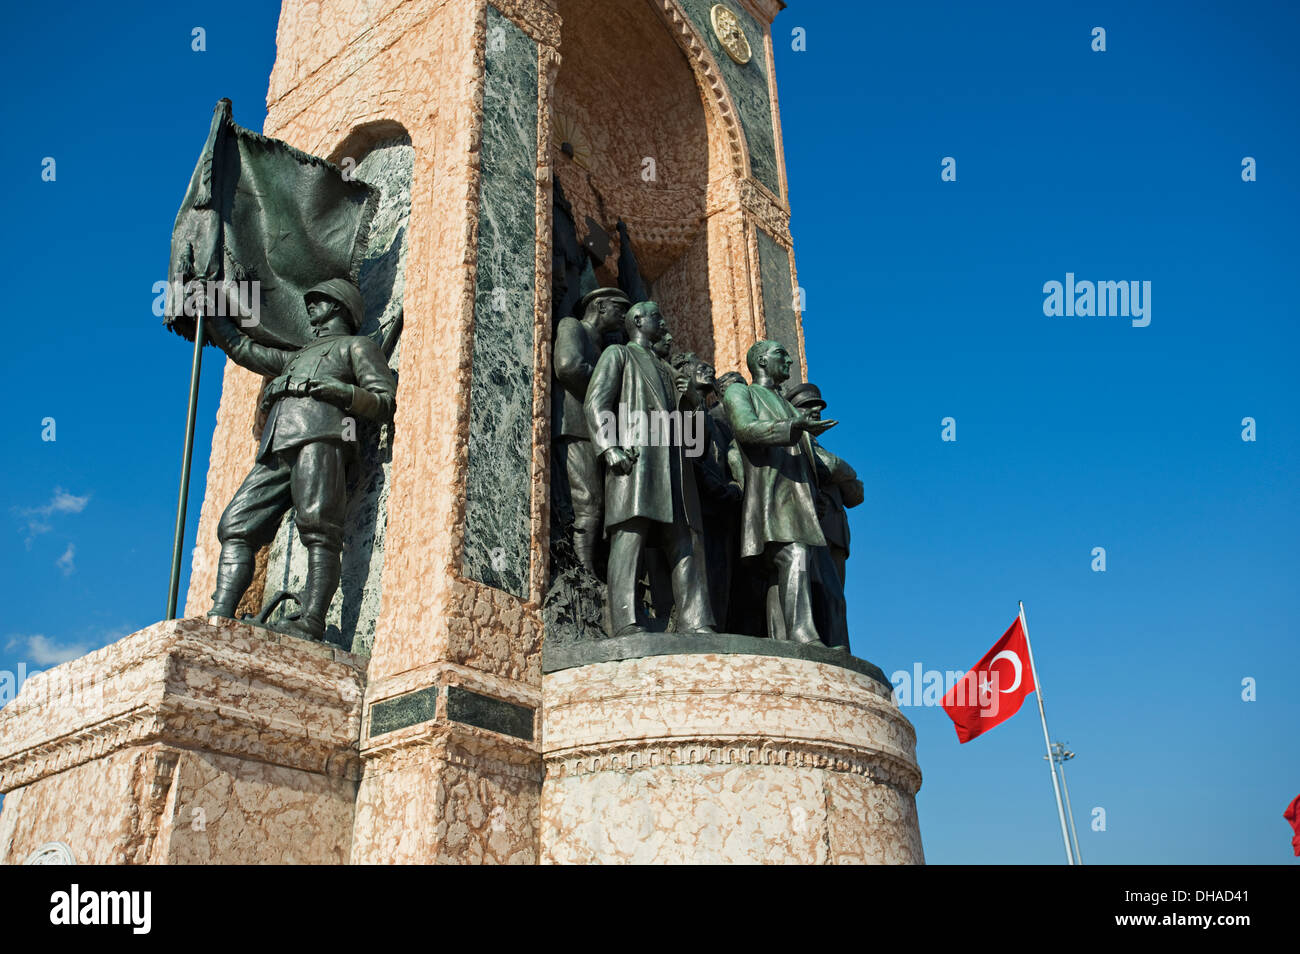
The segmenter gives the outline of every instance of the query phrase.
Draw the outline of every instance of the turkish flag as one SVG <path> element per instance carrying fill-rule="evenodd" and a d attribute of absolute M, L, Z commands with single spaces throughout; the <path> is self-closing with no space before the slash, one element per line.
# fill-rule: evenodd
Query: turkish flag
<path fill-rule="evenodd" d="M 951 688 L 941 701 L 942 706 L 954 723 L 960 744 L 967 742 L 1011 717 L 1018 711 L 1025 697 L 1036 689 L 1025 635 L 1019 615 L 1007 631 L 982 659 Z"/>
<path fill-rule="evenodd" d="M 1284 813 L 1284 817 L 1291 825 L 1295 834 L 1292 840 L 1292 845 L 1295 856 L 1300 856 L 1300 794 L 1291 803 Z"/>

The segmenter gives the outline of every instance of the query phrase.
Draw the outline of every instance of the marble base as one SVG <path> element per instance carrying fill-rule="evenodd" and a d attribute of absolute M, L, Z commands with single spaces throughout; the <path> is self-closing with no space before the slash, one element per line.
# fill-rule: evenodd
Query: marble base
<path fill-rule="evenodd" d="M 541 800 L 541 862 L 546 863 L 863 863 L 918 864 L 924 861 L 914 797 L 921 784 L 912 726 L 893 703 L 889 688 L 867 675 L 817 661 L 750 655 L 694 654 L 658 656 L 601 663 L 547 674 L 543 681 L 544 777 Z"/>
<path fill-rule="evenodd" d="M 409 674 L 408 684 L 367 705 L 361 748 L 364 770 L 358 794 L 351 860 L 354 864 L 537 864 L 539 798 L 542 773 L 537 726 L 538 693 L 511 681 L 450 663 Z"/>
<path fill-rule="evenodd" d="M 228 620 L 198 618 L 160 622 L 100 650 L 37 675 L 26 682 L 18 698 L 0 712 L 0 792 L 6 793 L 0 818 L 0 863 L 21 863 L 46 843 L 67 844 L 76 862 L 96 864 L 191 863 L 347 863 L 350 854 L 355 800 L 360 773 L 358 746 L 366 661 L 343 651 Z"/>

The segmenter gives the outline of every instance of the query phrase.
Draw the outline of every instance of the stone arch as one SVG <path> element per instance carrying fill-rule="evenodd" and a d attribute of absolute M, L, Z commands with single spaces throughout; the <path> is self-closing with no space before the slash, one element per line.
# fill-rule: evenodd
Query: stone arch
<path fill-rule="evenodd" d="M 578 238 L 594 255 L 594 270 L 581 287 L 620 284 L 618 221 L 626 223 L 647 293 L 658 300 L 670 319 L 678 348 L 713 357 L 718 342 L 729 361 L 733 339 L 751 337 L 748 265 L 740 207 L 740 185 L 750 177 L 750 163 L 737 111 L 711 50 L 676 0 L 604 0 L 599 6 L 582 0 L 555 0 L 560 19 L 560 64 L 549 100 L 552 123 L 551 163 L 557 183 L 571 207 Z"/>
<path fill-rule="evenodd" d="M 733 101 L 716 63 L 703 38 L 681 8 L 677 0 L 649 0 L 662 17 L 694 70 L 705 103 L 711 106 L 715 117 L 724 133 L 733 173 L 747 178 L 751 173 L 745 137 L 739 121 Z"/>

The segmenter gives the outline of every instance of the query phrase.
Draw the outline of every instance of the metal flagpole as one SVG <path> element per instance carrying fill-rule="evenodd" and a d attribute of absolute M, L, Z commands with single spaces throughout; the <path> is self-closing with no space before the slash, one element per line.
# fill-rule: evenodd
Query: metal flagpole
<path fill-rule="evenodd" d="M 203 344 L 205 335 L 205 315 L 201 305 L 196 320 L 194 346 L 186 426 L 177 510 L 168 598 L 165 619 L 175 619 L 178 596 L 190 477 L 191 462 L 196 418 Z"/>
<path fill-rule="evenodd" d="M 1065 800 L 1066 809 L 1073 846 L 1075 862 L 1078 865 L 1082 865 L 1081 857 L 1075 824 L 1066 781 L 1066 775 L 1064 767 L 1065 762 L 1074 757 L 1073 753 L 1060 746 L 1061 751 L 1060 770 L 1060 778 Z"/>
<path fill-rule="evenodd" d="M 1033 656 L 1026 623 L 1023 601 L 1019 601 L 1019 617 L 1029 656 L 1030 667 L 1035 680 L 1035 688 L 1051 774 L 1068 866 L 1076 864 L 1071 849 L 1060 787 L 1056 772 L 1045 714 L 1042 686 Z"/>

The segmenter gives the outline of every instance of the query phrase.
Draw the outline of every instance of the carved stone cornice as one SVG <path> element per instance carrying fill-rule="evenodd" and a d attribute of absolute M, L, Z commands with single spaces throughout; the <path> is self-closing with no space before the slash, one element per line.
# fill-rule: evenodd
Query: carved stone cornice
<path fill-rule="evenodd" d="M 229 620 L 184 619 L 158 623 L 102 649 L 31 677 L 16 700 L 0 712 L 0 791 L 6 792 L 128 747 L 156 743 L 237 757 L 335 777 L 359 779 L 358 743 L 366 661 L 322 644 L 299 640 Z"/>
<path fill-rule="evenodd" d="M 608 745 L 548 752 L 544 757 L 546 781 L 602 772 L 629 772 L 665 766 L 700 765 L 754 765 L 820 769 L 862 776 L 914 795 L 921 786 L 921 773 L 916 766 L 881 750 L 875 751 L 822 742 L 785 739 L 776 740 L 755 735 L 743 737 L 695 737 L 632 741 Z"/>
<path fill-rule="evenodd" d="M 787 249 L 792 248 L 792 238 L 789 227 L 790 211 L 774 197 L 771 192 L 750 178 L 732 175 L 710 183 L 706 215 L 710 217 L 720 213 L 733 213 L 740 209 L 759 226 Z"/>
<path fill-rule="evenodd" d="M 536 743 L 506 739 L 496 734 L 470 726 L 438 720 L 384 735 L 377 741 L 368 742 L 362 751 L 366 776 L 398 771 L 433 762 L 440 762 L 464 768 L 478 774 L 486 773 L 538 783 L 542 776 L 541 757 Z"/>
<path fill-rule="evenodd" d="M 561 27 L 560 18 L 550 0 L 487 0 L 491 5 L 511 20 L 539 44 L 556 48 L 560 45 Z"/>

